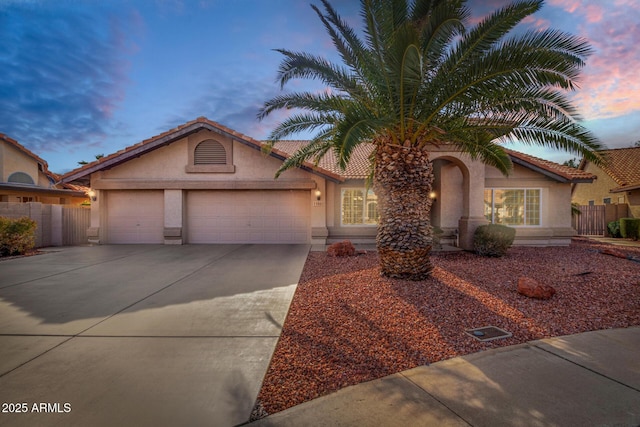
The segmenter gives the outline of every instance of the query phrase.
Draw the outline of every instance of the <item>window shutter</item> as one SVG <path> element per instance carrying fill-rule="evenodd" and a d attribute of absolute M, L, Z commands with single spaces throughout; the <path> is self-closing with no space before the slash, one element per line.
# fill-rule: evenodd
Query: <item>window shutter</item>
<path fill-rule="evenodd" d="M 225 165 L 227 162 L 227 157 L 225 148 L 218 141 L 208 140 L 200 143 L 196 146 L 194 154 L 194 165 Z"/>

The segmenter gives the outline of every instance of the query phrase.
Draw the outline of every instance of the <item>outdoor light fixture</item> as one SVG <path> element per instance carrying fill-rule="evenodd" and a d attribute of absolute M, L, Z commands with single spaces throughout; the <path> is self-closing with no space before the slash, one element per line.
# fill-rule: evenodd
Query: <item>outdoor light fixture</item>
<path fill-rule="evenodd" d="M 86 194 L 90 197 L 91 200 L 95 202 L 97 199 L 97 195 L 95 191 L 93 190 L 88 190 L 90 191 Z"/>
<path fill-rule="evenodd" d="M 433 200 L 435 202 L 437 200 L 437 196 L 435 191 L 433 191 L 429 193 L 429 198 Z"/>
<path fill-rule="evenodd" d="M 315 192 L 316 200 L 319 201 L 321 200 L 321 194 L 322 194 L 320 190 L 315 190 Z"/>

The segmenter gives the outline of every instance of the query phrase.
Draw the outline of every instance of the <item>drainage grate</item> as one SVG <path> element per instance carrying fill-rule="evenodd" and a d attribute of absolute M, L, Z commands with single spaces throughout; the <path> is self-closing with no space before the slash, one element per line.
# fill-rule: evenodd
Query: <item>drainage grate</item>
<path fill-rule="evenodd" d="M 511 333 L 494 326 L 486 326 L 482 327 L 468 330 L 464 331 L 471 336 L 481 341 L 489 341 L 497 339 L 507 338 L 512 336 Z"/>

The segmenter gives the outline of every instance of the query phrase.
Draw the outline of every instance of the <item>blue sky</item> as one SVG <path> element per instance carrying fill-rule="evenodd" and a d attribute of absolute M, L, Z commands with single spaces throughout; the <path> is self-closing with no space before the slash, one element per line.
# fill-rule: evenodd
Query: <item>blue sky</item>
<path fill-rule="evenodd" d="M 282 116 L 275 114 L 262 122 L 257 122 L 256 113 L 264 101 L 281 92 L 275 78 L 281 56 L 272 49 L 285 48 L 336 58 L 324 29 L 309 5 L 312 1 L 280 0 L 111 0 L 0 0 L 0 132 L 12 137 L 47 161 L 52 172 L 63 173 L 74 168 L 80 160 L 93 160 L 96 154 L 109 154 L 201 116 L 206 117 L 258 139 L 264 139 Z M 584 125 L 611 148 L 627 146 L 640 139 L 640 28 L 640 0 L 547 0 L 544 8 L 526 23 L 533 28 L 557 28 L 587 38 L 597 52 L 588 59 L 578 93 L 572 95 L 584 119 Z M 358 1 L 335 0 L 331 3 L 354 26 L 359 26 Z M 508 0 L 474 0 L 469 3 L 476 19 L 505 4 Z M 531 154 L 560 162 L 575 156 L 531 147 L 514 147 Z M 295 81 L 285 89 L 322 89 L 308 82 Z"/>

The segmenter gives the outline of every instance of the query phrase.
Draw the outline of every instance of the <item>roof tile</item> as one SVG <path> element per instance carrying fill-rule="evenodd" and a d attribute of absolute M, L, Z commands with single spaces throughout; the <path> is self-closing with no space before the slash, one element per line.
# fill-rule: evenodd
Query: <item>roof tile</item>
<path fill-rule="evenodd" d="M 607 158 L 607 164 L 602 169 L 621 187 L 636 187 L 640 185 L 640 147 L 633 147 L 629 148 L 624 148 L 604 150 L 600 153 Z"/>
<path fill-rule="evenodd" d="M 356 147 L 353 152 L 349 163 L 344 170 L 339 167 L 335 153 L 331 150 L 322 157 L 316 165 L 313 161 L 307 162 L 303 166 L 335 180 L 342 181 L 346 179 L 363 179 L 369 176 L 370 170 L 370 164 L 369 160 L 374 148 L 373 144 L 363 143 Z M 83 170 L 87 175 L 95 171 L 95 167 L 122 156 L 138 148 L 155 142 L 163 138 L 168 137 L 184 129 L 197 124 L 209 126 L 228 134 L 257 149 L 262 149 L 266 144 L 204 117 L 199 117 L 194 120 L 125 148 L 117 152 L 66 173 L 62 178 L 83 176 Z M 559 176 L 569 181 L 594 179 L 595 176 L 582 170 L 572 168 L 512 150 L 506 150 L 510 156 Z M 284 158 L 288 158 L 310 141 L 300 140 L 283 140 L 275 143 L 271 151 L 275 155 Z"/>
<path fill-rule="evenodd" d="M 594 180 L 596 176 L 583 170 L 563 165 L 547 160 L 509 149 L 504 149 L 509 155 L 532 165 L 543 169 L 570 181 L 581 180 Z"/>

